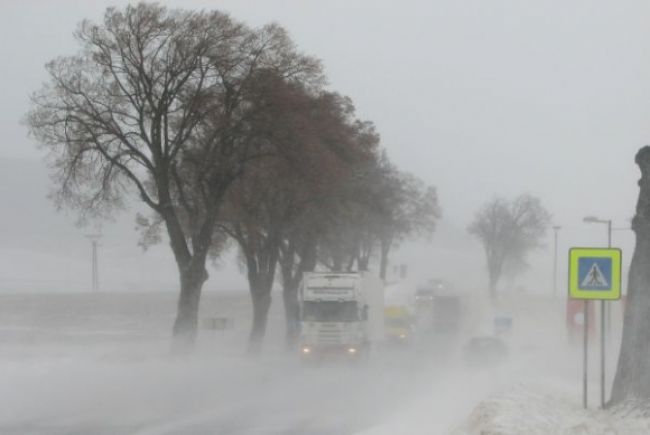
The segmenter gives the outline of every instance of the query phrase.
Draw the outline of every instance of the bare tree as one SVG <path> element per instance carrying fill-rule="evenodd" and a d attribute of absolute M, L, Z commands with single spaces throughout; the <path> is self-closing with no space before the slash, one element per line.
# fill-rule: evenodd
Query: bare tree
<path fill-rule="evenodd" d="M 348 100 L 331 93 L 311 93 L 303 87 L 271 76 L 257 82 L 267 84 L 265 92 L 259 97 L 271 107 L 253 129 L 266 132 L 266 141 L 282 152 L 273 159 L 260 160 L 251 164 L 248 173 L 235 182 L 227 197 L 221 227 L 237 241 L 246 267 L 254 314 L 248 350 L 253 353 L 260 350 L 265 331 L 276 269 L 279 259 L 283 259 L 285 284 L 290 281 L 286 262 L 289 256 L 288 235 L 303 215 L 329 193 L 327 187 L 339 183 L 338 174 L 344 174 L 348 160 L 359 159 L 375 150 L 357 141 L 357 128 Z"/>
<path fill-rule="evenodd" d="M 617 404 L 627 400 L 637 400 L 646 401 L 650 400 L 650 341 L 647 334 L 650 329 L 650 146 L 644 146 L 637 154 L 635 160 L 641 171 L 640 188 L 635 216 L 632 221 L 632 228 L 636 236 L 636 242 L 629 272 L 628 288 L 621 347 L 617 369 L 613 385 L 611 403 Z"/>
<path fill-rule="evenodd" d="M 436 187 L 429 186 L 413 175 L 399 170 L 384 155 L 381 160 L 379 176 L 376 182 L 377 189 L 376 202 L 380 207 L 377 217 L 375 231 L 379 246 L 380 262 L 379 272 L 380 278 L 385 279 L 388 263 L 388 256 L 391 249 L 406 238 L 415 236 L 428 237 L 432 235 L 442 214 L 438 199 Z"/>
<path fill-rule="evenodd" d="M 501 277 L 505 267 L 509 267 L 511 272 L 512 267 L 525 265 L 525 256 L 531 250 L 541 246 L 540 242 L 550 224 L 550 214 L 543 208 L 539 199 L 529 194 L 523 194 L 511 201 L 499 198 L 494 199 L 483 206 L 476 214 L 473 221 L 468 227 L 468 231 L 479 239 L 483 245 L 486 256 L 489 279 L 489 290 L 492 300 L 496 299 L 498 282 Z"/>
<path fill-rule="evenodd" d="M 135 192 L 165 227 L 180 275 L 180 294 L 174 332 L 180 343 L 191 344 L 196 336 L 198 310 L 202 285 L 208 277 L 205 264 L 210 249 L 220 206 L 229 187 L 244 171 L 249 162 L 268 153 L 263 140 L 248 127 L 260 106 L 251 104 L 255 78 L 260 70 L 267 70 L 287 80 L 298 80 L 316 86 L 321 82 L 320 62 L 298 53 L 284 30 L 275 24 L 253 30 L 219 12 L 170 11 L 158 5 L 142 3 L 122 9 L 108 8 L 101 25 L 83 21 L 75 35 L 81 49 L 78 55 L 57 58 L 46 65 L 51 78 L 33 98 L 33 107 L 27 119 L 31 132 L 49 151 L 59 204 L 74 207 L 87 216 L 105 216 L 124 203 L 126 193 Z"/>
<path fill-rule="evenodd" d="M 426 186 L 422 181 L 410 174 L 398 170 L 389 160 L 386 154 L 382 153 L 376 158 L 361 165 L 345 190 L 345 201 L 331 210 L 333 224 L 324 239 L 320 251 L 321 261 L 333 270 L 354 270 L 368 270 L 372 257 L 379 257 L 379 276 L 385 279 L 389 253 L 392 248 L 406 238 L 413 236 L 428 236 L 432 234 L 441 215 L 436 189 L 431 186 Z"/>

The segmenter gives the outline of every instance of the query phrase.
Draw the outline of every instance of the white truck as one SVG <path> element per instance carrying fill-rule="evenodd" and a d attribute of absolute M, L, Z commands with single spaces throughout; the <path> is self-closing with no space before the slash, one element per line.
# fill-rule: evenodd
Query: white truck
<path fill-rule="evenodd" d="M 349 273 L 309 272 L 304 274 L 298 295 L 300 310 L 300 349 L 302 357 L 306 360 L 316 360 L 331 357 L 362 358 L 367 357 L 372 347 L 384 339 L 384 293 L 382 280 L 368 273 Z"/>

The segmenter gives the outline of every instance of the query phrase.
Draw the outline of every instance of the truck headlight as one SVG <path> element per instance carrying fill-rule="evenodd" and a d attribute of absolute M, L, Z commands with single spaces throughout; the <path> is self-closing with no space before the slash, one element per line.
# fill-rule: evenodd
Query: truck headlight
<path fill-rule="evenodd" d="M 302 353 L 307 354 L 309 354 L 311 351 L 312 350 L 308 347 L 303 347 L 302 349 Z"/>
<path fill-rule="evenodd" d="M 353 347 L 349 347 L 351 348 L 348 348 L 348 353 L 353 354 L 355 354 L 357 351 L 357 349 Z"/>

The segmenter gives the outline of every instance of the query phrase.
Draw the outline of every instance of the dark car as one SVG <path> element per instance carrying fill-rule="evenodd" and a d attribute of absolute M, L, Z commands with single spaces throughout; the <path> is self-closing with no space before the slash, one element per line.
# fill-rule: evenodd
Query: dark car
<path fill-rule="evenodd" d="M 507 346 L 500 338 L 491 336 L 480 336 L 471 338 L 465 346 L 463 350 L 465 361 L 471 366 L 477 367 L 484 366 L 494 366 L 502 362 L 507 358 L 508 352 Z"/>

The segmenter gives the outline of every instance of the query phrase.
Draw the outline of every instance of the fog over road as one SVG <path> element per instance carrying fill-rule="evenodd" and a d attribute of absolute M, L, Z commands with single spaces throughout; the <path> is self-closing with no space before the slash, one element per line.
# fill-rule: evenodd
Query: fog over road
<path fill-rule="evenodd" d="M 0 390 L 0 432 L 4 434 L 274 434 L 389 433 L 400 428 L 408 433 L 445 434 L 462 423 L 481 400 L 518 382 L 556 383 L 567 392 L 578 388 L 565 381 L 578 367 L 578 354 L 557 349 L 556 356 L 548 353 L 551 344 L 540 340 L 535 331 L 555 331 L 557 316 L 551 315 L 552 304 L 534 304 L 524 309 L 529 320 L 518 325 L 525 339 L 513 344 L 510 361 L 497 368 L 468 369 L 457 352 L 416 344 L 410 347 L 386 348 L 376 352 L 366 365 L 335 364 L 303 367 L 295 356 L 282 350 L 283 315 L 279 296 L 271 314 L 266 350 L 260 358 L 247 357 L 244 352 L 249 318 L 247 293 L 206 294 L 202 310 L 203 317 L 226 312 L 234 313 L 235 329 L 224 332 L 203 331 L 195 355 L 181 358 L 169 355 L 169 331 L 175 307 L 175 295 L 167 293 L 22 295 L 0 295 Z"/>

